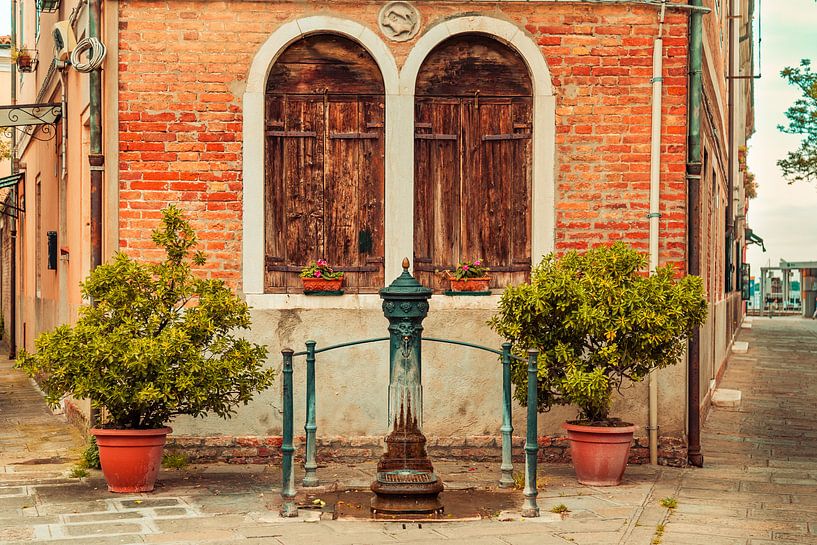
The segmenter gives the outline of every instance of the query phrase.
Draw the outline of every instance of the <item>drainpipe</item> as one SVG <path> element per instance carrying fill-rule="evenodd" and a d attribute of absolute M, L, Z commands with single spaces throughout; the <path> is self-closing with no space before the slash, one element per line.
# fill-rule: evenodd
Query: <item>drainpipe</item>
<path fill-rule="evenodd" d="M 17 233 L 17 220 L 20 212 L 16 209 L 12 209 L 15 216 L 10 218 L 10 237 L 11 241 L 10 258 L 10 313 L 9 336 L 9 359 L 14 360 L 17 352 L 16 333 L 17 316 L 16 255 Z M 17 0 L 11 0 L 11 37 L 12 47 L 16 48 L 17 31 Z M 16 128 L 12 128 L 11 141 L 11 173 L 15 174 L 17 170 L 17 141 Z M 17 76 L 16 63 L 11 62 L 11 105 L 17 104 Z M 16 183 L 11 192 L 9 198 L 14 206 L 18 206 L 17 197 L 17 188 Z"/>
<path fill-rule="evenodd" d="M 102 200 L 104 165 L 104 156 L 102 152 L 102 142 L 101 79 L 100 68 L 98 67 L 89 72 L 89 108 L 90 148 L 88 158 L 90 169 L 90 225 L 91 247 L 91 270 L 102 264 Z M 88 37 L 99 39 L 100 34 L 99 29 L 101 18 L 101 11 L 100 0 L 90 0 L 88 18 Z M 89 427 L 95 427 L 99 420 L 98 409 L 91 408 L 89 419 Z"/>
<path fill-rule="evenodd" d="M 650 166 L 650 208 L 648 216 L 649 220 L 649 271 L 654 273 L 659 263 L 659 232 L 660 206 L 660 156 L 662 117 L 662 101 L 663 79 L 662 75 L 663 59 L 663 27 L 666 8 L 662 6 L 660 13 L 658 35 L 654 42 L 653 61 L 652 92 L 651 135 Z M 658 389 L 657 370 L 653 370 L 649 375 L 649 445 L 650 463 L 654 465 L 658 463 Z"/>
<path fill-rule="evenodd" d="M 686 168 L 688 205 L 687 210 L 687 270 L 688 274 L 700 276 L 700 252 L 699 241 L 701 228 L 700 223 L 701 204 L 700 200 L 701 178 L 701 137 L 700 133 L 702 92 L 701 76 L 702 72 L 702 10 L 692 10 L 690 14 L 688 55 L 689 69 L 688 125 L 687 138 L 687 163 Z M 703 467 L 703 457 L 700 444 L 700 328 L 694 328 L 688 347 L 687 375 L 688 397 L 688 460 L 692 466 Z M 703 7 L 703 0 L 691 0 L 692 6 Z"/>
<path fill-rule="evenodd" d="M 727 113 L 727 169 L 727 187 L 726 224 L 725 228 L 726 240 L 725 265 L 727 298 L 731 312 L 731 294 L 735 287 L 735 272 L 733 268 L 735 248 L 733 242 L 735 238 L 733 214 L 734 210 L 733 202 L 735 175 L 735 159 L 736 149 L 734 145 L 735 139 L 735 105 L 736 107 L 734 77 L 735 64 L 734 60 L 735 46 L 734 42 L 735 6 L 734 0 L 730 0 L 727 13 L 728 29 L 728 42 L 727 49 L 728 53 L 727 66 L 727 100 L 728 104 Z M 727 329 L 731 333 L 732 323 L 731 319 Z M 734 319 L 729 312 L 730 318 Z"/>
<path fill-rule="evenodd" d="M 102 187 L 104 171 L 104 156 L 102 152 L 101 87 L 101 75 L 98 67 L 89 73 L 89 81 L 90 87 L 89 102 L 90 150 L 88 157 L 90 171 L 91 251 L 91 270 L 102 263 Z M 88 31 L 89 38 L 99 39 L 99 28 L 101 16 L 100 0 L 89 0 Z"/>
<path fill-rule="evenodd" d="M 58 225 L 59 239 L 64 244 L 67 239 L 68 226 L 67 189 L 67 152 L 68 130 L 67 85 L 67 69 L 63 68 L 60 72 L 61 90 L 62 119 L 61 123 L 62 137 L 60 152 L 61 169 L 58 181 L 59 193 L 58 213 L 59 218 Z M 64 261 L 60 258 L 61 262 L 58 266 L 58 290 L 59 296 L 57 308 L 58 323 L 63 324 L 68 323 L 69 319 L 68 310 L 68 271 Z"/>

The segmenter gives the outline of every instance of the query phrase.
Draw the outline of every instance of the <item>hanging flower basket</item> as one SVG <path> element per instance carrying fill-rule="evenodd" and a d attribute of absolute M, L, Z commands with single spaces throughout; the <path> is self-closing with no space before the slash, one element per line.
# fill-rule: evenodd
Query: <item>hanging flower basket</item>
<path fill-rule="evenodd" d="M 25 73 L 30 73 L 35 71 L 38 63 L 38 59 L 37 50 L 33 49 L 22 49 L 16 51 L 14 54 L 14 61 L 19 71 Z"/>

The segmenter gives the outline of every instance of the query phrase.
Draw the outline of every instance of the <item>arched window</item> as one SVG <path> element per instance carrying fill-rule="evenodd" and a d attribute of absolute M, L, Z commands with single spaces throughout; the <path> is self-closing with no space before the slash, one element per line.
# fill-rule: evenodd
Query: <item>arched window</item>
<path fill-rule="evenodd" d="M 532 84 L 526 64 L 517 52 L 495 39 L 478 34 L 463 34 L 448 39 L 433 49 L 423 63 L 417 78 L 415 100 L 415 214 L 414 247 L 415 270 L 424 284 L 443 290 L 444 282 L 434 271 L 452 268 L 460 261 L 481 258 L 491 267 L 492 288 L 520 282 L 529 278 L 531 263 Z"/>
<path fill-rule="evenodd" d="M 311 260 L 325 258 L 336 268 L 346 272 L 345 289 L 350 292 L 372 292 L 384 285 L 384 234 L 384 83 L 377 65 L 369 53 L 353 40 L 330 34 L 319 34 L 302 38 L 288 47 L 273 65 L 267 80 L 265 114 L 265 292 L 297 292 L 301 290 L 298 271 Z"/>

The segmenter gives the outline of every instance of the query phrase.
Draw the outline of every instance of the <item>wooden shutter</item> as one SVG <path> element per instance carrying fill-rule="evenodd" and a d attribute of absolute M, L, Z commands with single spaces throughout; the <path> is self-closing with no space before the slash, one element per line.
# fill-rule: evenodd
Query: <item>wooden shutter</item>
<path fill-rule="evenodd" d="M 446 282 L 433 272 L 446 264 L 455 263 L 459 259 L 461 147 L 460 128 L 460 100 L 456 98 L 418 98 L 415 109 L 415 200 L 414 247 L 415 273 L 421 283 L 437 290 L 444 289 Z"/>
<path fill-rule="evenodd" d="M 384 285 L 383 263 L 384 259 L 383 205 L 385 172 L 384 157 L 384 91 L 379 69 L 369 54 L 353 41 L 334 35 L 315 35 L 296 42 L 285 51 L 272 68 L 267 84 L 266 139 L 265 235 L 266 239 L 265 288 L 266 292 L 298 292 L 301 288 L 298 272 L 309 261 L 324 257 L 336 268 L 347 272 L 345 289 L 350 292 L 375 291 Z"/>
<path fill-rule="evenodd" d="M 270 291 L 290 291 L 301 286 L 297 276 L 284 267 L 296 267 L 322 256 L 324 221 L 324 179 L 324 103 L 306 97 L 285 96 L 267 98 L 266 165 L 265 197 L 267 214 L 265 224 L 266 258 L 267 272 L 265 281 Z"/>
<path fill-rule="evenodd" d="M 428 56 L 418 76 L 415 110 L 415 268 L 422 282 L 439 290 L 447 288 L 443 278 L 433 272 L 452 268 L 461 260 L 483 258 L 492 270 L 492 287 L 497 288 L 529 279 L 530 266 L 532 87 L 526 66 L 520 57 L 505 45 L 484 36 L 463 35 L 444 42 Z"/>
<path fill-rule="evenodd" d="M 329 101 L 328 114 L 325 186 L 326 206 L 325 246 L 327 259 L 346 271 L 345 287 L 359 292 L 374 291 L 383 286 L 384 233 L 383 228 L 384 174 L 384 106 L 382 97 L 356 97 L 334 97 Z"/>

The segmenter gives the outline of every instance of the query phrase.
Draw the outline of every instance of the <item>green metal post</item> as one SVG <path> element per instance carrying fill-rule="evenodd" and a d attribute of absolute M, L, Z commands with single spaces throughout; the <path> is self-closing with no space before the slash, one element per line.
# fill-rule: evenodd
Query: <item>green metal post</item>
<path fill-rule="evenodd" d="M 302 483 L 304 487 L 314 487 L 319 485 L 319 481 L 316 474 L 317 465 L 316 460 L 316 432 L 317 428 L 316 421 L 315 373 L 315 349 L 316 343 L 313 339 L 305 342 L 307 354 L 306 357 L 306 422 L 304 427 L 306 435 L 306 453 L 304 465 L 305 474 Z"/>
<path fill-rule="evenodd" d="M 512 434 L 513 430 L 512 421 L 511 384 L 511 343 L 505 342 L 502 346 L 503 394 L 503 421 L 500 429 L 502 436 L 502 462 L 500 467 L 501 473 L 499 484 L 500 488 L 510 488 L 514 486 L 512 457 Z"/>
<path fill-rule="evenodd" d="M 687 273 L 691 275 L 701 275 L 701 240 L 702 226 L 700 220 L 701 201 L 702 149 L 701 135 L 702 77 L 702 50 L 703 38 L 702 19 L 703 13 L 698 9 L 690 13 L 688 46 L 689 62 L 687 156 L 686 174 L 687 178 L 687 261 Z M 703 457 L 700 440 L 700 328 L 695 328 L 690 339 L 687 353 L 688 423 L 688 460 L 691 465 L 699 467 L 703 466 Z M 703 7 L 703 0 L 692 0 L 691 4 L 697 8 Z"/>
<path fill-rule="evenodd" d="M 538 351 L 531 348 L 528 352 L 528 385 L 527 408 L 527 434 L 525 447 L 526 459 L 525 487 L 523 493 L 525 497 L 521 512 L 523 517 L 539 517 L 539 509 L 535 500 L 538 494 L 537 485 L 538 429 L 538 418 L 537 361 Z"/>
<path fill-rule="evenodd" d="M 282 350 L 283 360 L 283 421 L 282 456 L 282 478 L 281 491 L 282 503 L 280 514 L 284 517 L 298 517 L 298 511 L 294 501 L 295 496 L 293 456 L 295 449 L 293 445 L 293 368 L 292 364 L 293 350 L 286 348 Z"/>

